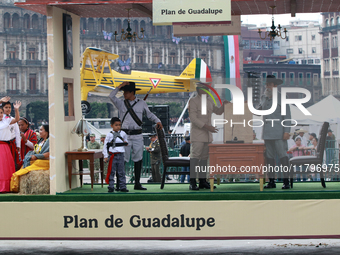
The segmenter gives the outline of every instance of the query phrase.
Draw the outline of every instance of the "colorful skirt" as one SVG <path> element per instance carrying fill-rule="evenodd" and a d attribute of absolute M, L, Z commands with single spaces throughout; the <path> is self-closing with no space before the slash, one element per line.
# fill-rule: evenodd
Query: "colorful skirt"
<path fill-rule="evenodd" d="M 11 152 L 8 143 L 0 141 L 0 192 L 9 192 L 10 190 L 10 181 L 12 176 L 15 171 L 15 166 Z"/>

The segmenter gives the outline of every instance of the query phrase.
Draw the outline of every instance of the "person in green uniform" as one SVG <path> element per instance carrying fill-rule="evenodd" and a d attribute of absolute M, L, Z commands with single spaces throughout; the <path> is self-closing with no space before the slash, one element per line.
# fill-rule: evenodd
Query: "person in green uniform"
<path fill-rule="evenodd" d="M 100 136 L 100 149 L 103 149 L 104 143 L 106 136 L 107 135 L 103 134 Z M 104 162 L 104 178 L 106 177 L 107 173 L 108 166 L 109 162 Z"/>
<path fill-rule="evenodd" d="M 96 149 L 100 149 L 100 144 L 96 141 L 95 140 L 96 137 L 95 134 L 90 134 L 90 140 L 87 144 L 87 148 L 90 150 Z M 100 169 L 100 164 L 99 159 L 95 159 L 94 164 L 94 169 L 95 171 Z M 99 177 L 99 173 L 95 173 L 94 176 L 96 184 L 97 182 L 98 184 Z M 88 167 L 90 164 L 89 159 L 88 161 Z"/>
<path fill-rule="evenodd" d="M 149 135 L 151 142 L 149 147 L 146 147 L 146 150 L 150 153 L 151 165 L 152 176 L 153 182 L 161 182 L 161 177 L 160 173 L 159 168 L 161 161 L 161 157 L 159 141 L 158 141 L 156 133 L 153 133 Z"/>

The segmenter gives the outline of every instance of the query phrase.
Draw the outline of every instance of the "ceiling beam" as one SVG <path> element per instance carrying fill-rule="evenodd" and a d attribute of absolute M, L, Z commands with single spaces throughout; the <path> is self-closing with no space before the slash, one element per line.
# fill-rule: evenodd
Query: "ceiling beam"
<path fill-rule="evenodd" d="M 152 19 L 152 10 L 150 10 L 142 5 L 138 4 L 131 4 L 131 9 L 135 10 L 147 15 L 148 17 Z"/>
<path fill-rule="evenodd" d="M 296 0 L 290 0 L 290 5 L 291 13 L 291 17 L 295 17 L 296 15 Z"/>

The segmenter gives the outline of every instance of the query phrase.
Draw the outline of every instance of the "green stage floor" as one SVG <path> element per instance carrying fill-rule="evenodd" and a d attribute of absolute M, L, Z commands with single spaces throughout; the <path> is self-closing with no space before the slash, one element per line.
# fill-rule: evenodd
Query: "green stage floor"
<path fill-rule="evenodd" d="M 214 192 L 207 190 L 191 191 L 187 183 L 183 184 L 171 183 L 166 184 L 163 190 L 160 189 L 160 184 L 142 184 L 149 190 L 145 191 L 137 191 L 133 190 L 133 184 L 128 184 L 127 188 L 131 191 L 127 193 L 118 192 L 110 193 L 107 192 L 107 184 L 102 189 L 100 184 L 95 184 L 92 192 L 91 185 L 86 184 L 81 188 L 77 188 L 55 195 L 21 195 L 9 193 L 0 195 L 0 202 L 41 202 L 45 201 L 64 202 L 75 202 L 118 201 L 164 201 L 199 200 L 203 201 L 216 200 L 269 200 L 324 199 L 340 199 L 340 182 L 326 182 L 327 188 L 323 188 L 320 182 L 298 182 L 294 184 L 294 188 L 289 190 L 281 190 L 282 183 L 278 183 L 276 189 L 271 189 L 260 192 L 258 183 L 225 183 L 218 185 Z"/>

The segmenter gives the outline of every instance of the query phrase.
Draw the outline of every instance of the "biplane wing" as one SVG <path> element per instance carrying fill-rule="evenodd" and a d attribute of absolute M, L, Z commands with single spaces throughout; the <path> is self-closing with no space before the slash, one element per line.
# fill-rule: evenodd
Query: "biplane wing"
<path fill-rule="evenodd" d="M 166 75 L 164 74 L 139 71 L 133 71 L 129 74 L 123 74 L 111 69 L 111 62 L 119 57 L 118 55 L 96 48 L 87 48 L 83 54 L 82 60 L 81 77 L 81 100 L 86 102 L 89 93 L 102 96 L 108 96 L 113 89 L 125 81 L 131 81 L 135 82 L 137 88 L 142 89 L 136 92 L 139 94 L 152 94 L 167 93 L 190 92 L 195 91 L 195 83 L 199 81 L 204 81 L 211 80 L 211 75 L 209 69 L 206 64 L 202 59 L 198 58 L 193 59 L 185 69 L 179 76 Z"/>

